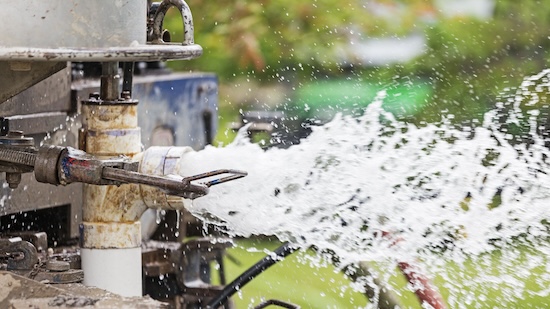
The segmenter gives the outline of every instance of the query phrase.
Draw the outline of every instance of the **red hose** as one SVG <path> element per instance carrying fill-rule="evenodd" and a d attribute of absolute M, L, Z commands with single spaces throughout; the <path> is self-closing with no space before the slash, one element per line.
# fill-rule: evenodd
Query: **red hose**
<path fill-rule="evenodd" d="M 398 262 L 398 266 L 408 281 L 413 287 L 415 289 L 414 292 L 422 304 L 425 303 L 429 304 L 432 308 L 437 309 L 445 309 L 447 308 L 442 296 L 437 289 L 433 286 L 428 278 L 422 274 L 418 268 L 406 262 Z M 382 236 L 389 238 L 392 237 L 391 233 L 382 230 Z M 396 238 L 392 244 L 392 246 L 404 240 L 401 238 Z"/>
<path fill-rule="evenodd" d="M 413 266 L 408 263 L 404 262 L 399 262 L 398 266 L 414 289 L 414 291 L 421 303 L 425 303 L 429 304 L 432 308 L 437 309 L 445 309 L 446 307 L 445 303 L 442 297 L 437 289 L 432 286 L 430 280 L 419 272 L 418 268 Z"/>

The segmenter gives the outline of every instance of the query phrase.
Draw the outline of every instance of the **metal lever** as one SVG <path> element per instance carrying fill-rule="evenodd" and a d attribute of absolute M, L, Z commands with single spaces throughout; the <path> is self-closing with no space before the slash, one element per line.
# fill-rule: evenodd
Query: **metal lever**
<path fill-rule="evenodd" d="M 198 175 L 185 178 L 175 175 L 168 177 L 164 177 L 152 175 L 147 175 L 136 172 L 115 168 L 105 167 L 102 174 L 105 179 L 107 179 L 122 183 L 133 183 L 153 186 L 159 188 L 168 194 L 190 199 L 194 199 L 208 194 L 210 184 L 192 184 L 191 181 L 205 178 L 201 177 L 196 178 Z M 211 173 L 215 173 L 218 171 L 213 171 Z M 244 175 L 239 177 L 244 177 Z"/>
<path fill-rule="evenodd" d="M 216 170 L 191 176 L 183 178 L 189 182 L 201 179 L 205 179 L 211 177 L 219 175 L 227 174 L 231 174 L 233 175 L 211 180 L 203 184 L 208 187 L 244 177 L 247 176 L 247 172 L 238 170 L 226 169 L 219 169 L 221 170 Z"/>

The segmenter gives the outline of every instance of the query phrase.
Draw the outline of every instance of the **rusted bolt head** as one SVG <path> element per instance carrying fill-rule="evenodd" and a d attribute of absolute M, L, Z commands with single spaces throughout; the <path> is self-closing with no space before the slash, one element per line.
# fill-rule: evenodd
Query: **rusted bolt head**
<path fill-rule="evenodd" d="M 21 182 L 21 173 L 15 173 L 7 172 L 6 175 L 6 181 L 9 185 L 9 188 L 14 189 L 16 189 Z"/>

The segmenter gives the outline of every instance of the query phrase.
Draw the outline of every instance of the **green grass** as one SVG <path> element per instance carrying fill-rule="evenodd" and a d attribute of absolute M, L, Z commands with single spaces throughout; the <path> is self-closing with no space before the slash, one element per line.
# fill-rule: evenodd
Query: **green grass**
<path fill-rule="evenodd" d="M 214 140 L 213 145 L 217 146 L 220 145 L 224 146 L 229 144 L 233 141 L 237 134 L 237 132 L 229 127 L 231 123 L 240 121 L 240 115 L 238 109 L 228 104 L 222 104 L 220 103 L 218 107 L 218 130 Z"/>
<path fill-rule="evenodd" d="M 439 289 L 444 299 L 449 300 L 455 305 L 460 304 L 468 308 L 550 308 L 550 299 L 545 291 L 550 285 L 550 276 L 547 272 L 548 258 L 527 245 L 518 245 L 508 248 L 516 253 L 514 258 L 503 258 L 501 251 L 496 251 L 468 259 L 461 265 L 450 261 L 445 263 L 445 272 L 437 274 L 433 282 Z M 284 260 L 276 264 L 246 285 L 232 298 L 238 308 L 252 308 L 267 299 L 277 299 L 300 305 L 303 308 L 360 308 L 367 306 L 367 299 L 362 293 L 351 288 L 349 279 L 330 264 L 322 267 L 316 267 L 304 262 L 304 255 L 315 256 L 311 251 L 295 253 Z M 240 261 L 239 266 L 227 258 L 225 264 L 229 282 L 266 255 L 264 249 L 273 250 L 281 243 L 263 239 L 238 240 L 236 246 L 227 252 Z M 391 272 L 390 284 L 396 292 L 405 308 L 421 308 L 420 304 L 408 286 L 405 279 L 397 269 L 383 269 Z M 378 272 L 383 271 L 381 264 L 374 266 Z M 487 280 L 488 276 L 493 276 L 493 280 Z"/>
<path fill-rule="evenodd" d="M 301 262 L 304 253 L 297 252 L 276 264 L 261 274 L 241 289 L 240 293 L 236 294 L 233 299 L 238 308 L 250 308 L 268 299 L 277 299 L 297 304 L 304 308 L 350 308 L 350 304 L 354 306 L 365 306 L 367 302 L 365 297 L 360 293 L 349 288 L 350 281 L 341 273 L 337 271 L 330 264 L 326 267 L 314 267 L 306 263 Z M 226 259 L 225 265 L 228 279 L 232 280 L 249 267 L 254 264 L 266 255 L 263 250 L 275 250 L 280 243 L 274 241 L 256 240 L 239 240 L 236 247 L 229 250 L 229 254 L 239 260 L 242 265 L 237 265 L 233 262 Z M 260 252 L 251 252 L 249 248 L 256 248 Z"/>

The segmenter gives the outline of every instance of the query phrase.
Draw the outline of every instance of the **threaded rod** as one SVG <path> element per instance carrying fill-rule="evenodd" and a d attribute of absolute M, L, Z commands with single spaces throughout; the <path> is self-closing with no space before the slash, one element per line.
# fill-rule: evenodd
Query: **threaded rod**
<path fill-rule="evenodd" d="M 36 154 L 32 153 L 9 149 L 0 149 L 0 161 L 7 162 L 15 164 L 24 165 L 34 167 L 36 158 Z"/>

